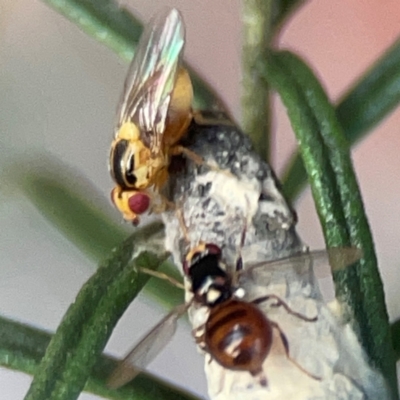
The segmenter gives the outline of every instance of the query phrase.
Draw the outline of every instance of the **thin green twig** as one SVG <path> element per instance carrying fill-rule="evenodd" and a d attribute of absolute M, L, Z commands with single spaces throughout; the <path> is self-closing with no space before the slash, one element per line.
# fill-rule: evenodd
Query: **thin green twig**
<path fill-rule="evenodd" d="M 248 0 L 243 1 L 243 34 L 242 67 L 243 74 L 242 81 L 242 123 L 244 131 L 249 135 L 252 140 L 254 147 L 262 158 L 267 161 L 270 157 L 270 98 L 268 84 L 260 75 L 256 66 L 259 58 L 265 55 L 272 37 L 272 13 L 273 1 Z"/>
<path fill-rule="evenodd" d="M 277 36 L 281 28 L 282 28 L 288 17 L 290 17 L 301 5 L 305 3 L 305 0 L 272 0 L 273 7 L 272 12 L 272 23 L 274 31 L 274 35 Z"/>

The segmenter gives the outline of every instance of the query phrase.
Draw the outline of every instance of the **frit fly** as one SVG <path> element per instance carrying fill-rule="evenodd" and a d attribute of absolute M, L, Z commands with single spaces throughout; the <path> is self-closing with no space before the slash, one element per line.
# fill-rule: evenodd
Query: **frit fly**
<path fill-rule="evenodd" d="M 243 299 L 243 289 L 239 283 L 244 279 L 251 279 L 250 275 L 258 271 L 294 269 L 300 265 L 326 265 L 330 263 L 333 269 L 341 269 L 356 262 L 361 256 L 361 252 L 354 248 L 338 248 L 308 253 L 304 253 L 283 259 L 256 264 L 230 275 L 226 271 L 226 267 L 221 260 L 221 250 L 215 244 L 201 244 L 184 259 L 184 270 L 191 287 L 192 297 L 191 301 L 176 307 L 151 330 L 133 349 L 114 372 L 109 381 L 110 387 L 120 387 L 132 379 L 149 364 L 168 342 L 174 334 L 179 317 L 185 313 L 191 305 L 207 307 L 208 315 L 205 324 L 194 331 L 195 340 L 204 351 L 210 354 L 211 358 L 227 369 L 250 373 L 261 386 L 267 386 L 267 379 L 264 373 L 263 364 L 269 353 L 273 344 L 273 330 L 277 331 L 288 359 L 300 370 L 311 378 L 317 380 L 322 379 L 304 368 L 289 355 L 289 343 L 284 333 L 276 321 L 271 321 L 259 307 L 261 303 L 271 301 L 274 307 L 282 307 L 287 313 L 300 320 L 311 323 L 317 321 L 317 315 L 305 316 L 293 310 L 278 296 L 271 294 L 248 301 Z M 238 262 L 237 267 L 242 264 Z"/>
<path fill-rule="evenodd" d="M 184 136 L 192 119 L 192 103 L 193 91 L 188 73 L 180 64 L 185 41 L 185 31 L 182 18 L 178 10 L 173 9 L 156 17 L 146 28 L 141 37 L 127 75 L 122 96 L 118 110 L 114 141 L 112 142 L 109 167 L 116 185 L 111 194 L 112 200 L 125 219 L 137 224 L 140 215 L 152 208 L 155 196 L 167 181 L 169 164 L 171 155 L 181 153 L 182 149 L 177 143 Z"/>

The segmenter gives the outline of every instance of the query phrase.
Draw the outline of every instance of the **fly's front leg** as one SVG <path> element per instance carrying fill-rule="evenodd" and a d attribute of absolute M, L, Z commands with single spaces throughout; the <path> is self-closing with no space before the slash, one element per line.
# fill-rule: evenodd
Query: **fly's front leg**
<path fill-rule="evenodd" d="M 206 351 L 205 338 L 205 324 L 201 324 L 201 325 L 197 327 L 192 330 L 192 335 L 197 345 L 204 351 Z"/>
<path fill-rule="evenodd" d="M 176 216 L 178 220 L 179 224 L 185 240 L 187 244 L 190 244 L 190 239 L 188 229 L 186 225 L 182 209 L 181 207 L 176 207 Z"/>
<path fill-rule="evenodd" d="M 138 267 L 138 271 L 157 278 L 168 281 L 170 283 L 176 287 L 183 290 L 185 289 L 185 286 L 180 282 L 166 274 L 161 272 L 152 270 L 144 267 Z"/>
<path fill-rule="evenodd" d="M 176 208 L 176 204 L 170 201 L 165 197 L 161 195 L 157 195 L 159 196 L 159 201 L 157 204 L 153 204 L 151 208 L 151 211 L 157 214 L 165 212 L 171 210 L 175 210 Z"/>

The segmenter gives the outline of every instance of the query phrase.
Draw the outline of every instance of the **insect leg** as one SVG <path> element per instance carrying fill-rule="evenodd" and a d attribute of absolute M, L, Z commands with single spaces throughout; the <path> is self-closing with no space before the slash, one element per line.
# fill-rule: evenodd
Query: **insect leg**
<path fill-rule="evenodd" d="M 173 285 L 183 290 L 185 289 L 184 285 L 180 282 L 166 274 L 158 271 L 154 271 L 150 269 L 143 267 L 137 267 L 138 271 L 152 276 L 161 279 L 165 280 L 169 282 Z"/>
<path fill-rule="evenodd" d="M 214 117 L 209 117 L 205 116 L 205 113 L 200 111 L 194 111 L 193 113 L 193 117 L 195 121 L 198 125 L 208 125 L 229 126 L 235 126 L 235 125 L 229 117 L 223 113 L 216 118 Z"/>
<path fill-rule="evenodd" d="M 200 165 L 204 164 L 204 158 L 200 156 L 196 154 L 196 153 L 181 145 L 177 145 L 170 149 L 171 156 L 172 155 L 178 155 L 182 154 L 198 165 Z"/>
<path fill-rule="evenodd" d="M 161 200 L 160 204 L 153 204 L 151 210 L 151 212 L 157 213 L 162 213 L 168 210 L 174 210 L 176 207 L 174 203 L 169 201 L 167 198 L 161 195 L 159 195 Z"/>
<path fill-rule="evenodd" d="M 226 175 L 230 177 L 234 176 L 233 175 L 230 171 L 226 170 L 221 170 L 218 166 L 209 164 L 200 156 L 194 152 L 185 147 L 181 145 L 175 145 L 174 147 L 170 149 L 170 155 L 174 156 L 175 155 L 183 155 L 185 156 L 196 164 L 199 165 L 206 165 L 210 170 L 225 174 Z"/>
<path fill-rule="evenodd" d="M 285 350 L 285 352 L 287 359 L 291 362 L 299 369 L 307 375 L 313 379 L 317 380 L 321 380 L 322 378 L 311 373 L 304 368 L 295 360 L 290 356 L 289 349 L 289 344 L 285 334 L 283 332 L 278 324 L 272 321 L 270 321 L 271 325 L 278 330 L 283 345 Z"/>
<path fill-rule="evenodd" d="M 263 387 L 267 387 L 268 385 L 268 381 L 266 376 L 263 370 L 258 370 L 260 371 L 252 372 L 251 371 L 251 375 L 255 377 L 258 381 L 259 385 Z"/>
<path fill-rule="evenodd" d="M 281 299 L 277 296 L 273 294 L 269 295 L 267 295 L 259 298 L 252 301 L 253 304 L 259 304 L 266 301 L 271 299 L 275 299 L 277 302 L 272 306 L 277 307 L 278 307 L 282 306 L 288 313 L 302 320 L 309 322 L 313 322 L 317 321 L 318 317 L 316 316 L 312 318 L 306 316 L 300 313 L 294 311 Z"/>
<path fill-rule="evenodd" d="M 203 341 L 204 343 L 205 331 L 205 324 L 201 324 L 201 325 L 197 327 L 192 330 L 192 335 L 194 338 L 196 343 L 200 345 Z M 200 336 L 199 333 L 199 332 L 201 332 Z"/>
<path fill-rule="evenodd" d="M 178 220 L 179 224 L 185 240 L 189 245 L 190 243 L 189 233 L 187 228 L 182 210 L 180 207 L 177 207 L 176 210 L 176 216 Z"/>

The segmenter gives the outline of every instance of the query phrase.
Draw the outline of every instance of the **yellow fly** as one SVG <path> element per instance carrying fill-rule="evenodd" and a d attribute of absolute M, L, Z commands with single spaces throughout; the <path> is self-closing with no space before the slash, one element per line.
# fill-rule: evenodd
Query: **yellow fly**
<path fill-rule="evenodd" d="M 149 210 L 154 196 L 164 185 L 168 177 L 168 168 L 171 155 L 180 152 L 178 142 L 185 134 L 192 119 L 192 105 L 193 91 L 188 72 L 180 65 L 185 41 L 185 30 L 182 17 L 178 10 L 172 9 L 155 17 L 145 29 L 140 39 L 135 55 L 129 68 L 117 114 L 117 122 L 110 157 L 110 172 L 117 186 L 112 190 L 111 199 L 127 221 L 131 221 L 136 225 L 139 221 L 139 215 Z"/>

